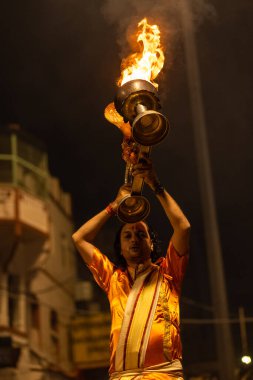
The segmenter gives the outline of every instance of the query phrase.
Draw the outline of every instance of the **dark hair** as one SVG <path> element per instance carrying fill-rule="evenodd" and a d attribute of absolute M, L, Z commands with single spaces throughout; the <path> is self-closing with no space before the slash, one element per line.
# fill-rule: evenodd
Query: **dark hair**
<path fill-rule="evenodd" d="M 156 262 L 158 258 L 162 256 L 161 249 L 161 242 L 158 238 L 158 236 L 155 230 L 146 222 L 143 222 L 147 225 L 148 229 L 148 232 L 153 244 L 153 249 L 151 253 L 151 258 L 152 262 Z M 125 224 L 123 224 L 119 229 L 116 234 L 113 247 L 114 247 L 114 251 L 116 258 L 116 265 L 124 269 L 128 266 L 125 259 L 121 253 L 121 246 L 120 242 L 121 232 Z"/>

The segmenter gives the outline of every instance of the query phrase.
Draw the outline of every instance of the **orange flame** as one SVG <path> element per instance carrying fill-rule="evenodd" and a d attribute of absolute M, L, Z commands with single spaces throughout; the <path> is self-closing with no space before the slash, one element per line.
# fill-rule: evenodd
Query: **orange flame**
<path fill-rule="evenodd" d="M 115 106 L 113 101 L 112 103 L 108 104 L 104 111 L 104 115 L 107 120 L 111 123 L 118 127 L 122 132 L 125 138 L 128 140 L 131 138 L 131 127 L 129 123 L 130 122 L 125 123 L 122 116 L 116 111 Z"/>
<path fill-rule="evenodd" d="M 158 85 L 153 82 L 161 70 L 164 64 L 164 54 L 161 47 L 160 40 L 160 31 L 157 25 L 149 25 L 147 19 L 145 18 L 138 23 L 137 41 L 140 48 L 140 52 L 135 53 L 122 60 L 121 69 L 121 76 L 117 83 L 119 87 L 130 80 L 139 79 L 143 79 L 152 82 L 154 86 L 158 87 Z"/>

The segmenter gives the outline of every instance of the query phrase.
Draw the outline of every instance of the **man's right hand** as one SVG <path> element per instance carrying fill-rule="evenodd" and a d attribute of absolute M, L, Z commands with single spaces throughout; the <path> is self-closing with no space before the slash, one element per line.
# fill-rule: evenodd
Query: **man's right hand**
<path fill-rule="evenodd" d="M 111 204 L 111 206 L 116 213 L 118 208 L 118 207 L 122 200 L 124 198 L 129 195 L 130 195 L 131 191 L 131 185 L 127 184 L 123 184 L 119 189 L 117 195 L 115 199 Z"/>

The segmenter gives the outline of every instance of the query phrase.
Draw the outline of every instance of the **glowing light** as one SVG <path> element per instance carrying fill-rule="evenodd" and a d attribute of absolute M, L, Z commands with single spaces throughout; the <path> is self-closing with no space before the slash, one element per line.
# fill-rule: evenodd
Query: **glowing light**
<path fill-rule="evenodd" d="M 126 139 L 130 139 L 131 135 L 131 127 L 129 123 L 125 123 L 122 116 L 116 111 L 115 107 L 114 102 L 112 102 L 105 108 L 104 115 L 107 120 L 119 128 L 122 132 Z"/>
<path fill-rule="evenodd" d="M 160 39 L 160 31 L 158 25 L 149 25 L 147 19 L 145 18 L 138 23 L 137 41 L 140 51 L 132 54 L 126 58 L 123 59 L 121 65 L 121 76 L 118 82 L 119 87 L 130 80 L 139 79 L 143 79 L 152 82 L 154 86 L 158 87 L 158 85 L 153 82 L 161 70 L 164 64 L 164 54 L 161 46 Z"/>
<path fill-rule="evenodd" d="M 252 360 L 250 356 L 246 355 L 244 355 L 241 359 L 241 360 L 244 364 L 248 364 L 247 365 L 251 363 Z"/>

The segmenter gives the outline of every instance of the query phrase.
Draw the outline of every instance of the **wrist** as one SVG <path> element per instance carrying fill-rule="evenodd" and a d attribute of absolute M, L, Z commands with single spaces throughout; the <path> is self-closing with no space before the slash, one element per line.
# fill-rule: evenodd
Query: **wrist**
<path fill-rule="evenodd" d="M 113 202 L 111 204 L 110 202 L 106 208 L 105 207 L 105 211 L 106 211 L 108 215 L 113 216 L 115 216 L 117 213 L 117 205 Z"/>
<path fill-rule="evenodd" d="M 156 195 L 160 195 L 164 194 L 165 190 L 164 186 L 163 186 L 159 181 L 155 183 L 152 189 L 153 191 Z"/>
<path fill-rule="evenodd" d="M 146 184 L 150 187 L 152 191 L 154 191 L 158 183 L 159 185 L 160 183 L 159 179 L 155 176 L 154 177 L 152 176 L 153 177 L 147 178 L 145 180 Z"/>

